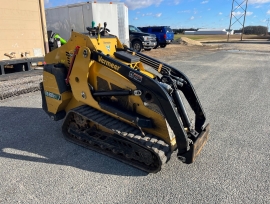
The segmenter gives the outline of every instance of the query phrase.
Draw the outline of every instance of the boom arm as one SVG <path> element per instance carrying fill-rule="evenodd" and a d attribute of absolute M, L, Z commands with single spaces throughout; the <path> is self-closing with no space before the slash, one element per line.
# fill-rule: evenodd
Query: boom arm
<path fill-rule="evenodd" d="M 103 54 L 104 53 L 92 51 L 91 55 L 91 59 L 96 61 L 113 70 L 118 72 L 123 76 L 132 81 L 143 94 L 139 97 L 145 102 L 145 93 L 151 93 L 151 100 L 155 102 L 158 106 L 167 120 L 175 135 L 178 149 L 178 158 L 185 163 L 192 163 L 201 148 L 194 148 L 197 141 L 201 144 L 205 142 L 207 138 L 209 127 L 205 128 L 204 125 L 206 118 L 198 98 L 191 83 L 185 75 L 176 69 L 165 64 L 162 65 L 164 66 L 160 71 L 160 72 L 166 80 L 172 80 L 168 82 L 172 87 L 172 98 L 169 94 L 160 84 L 159 82 L 128 66 L 119 62 L 113 58 Z M 195 126 L 195 130 L 190 129 L 189 120 L 179 93 L 181 83 L 182 85 L 181 90 L 195 113 L 196 117 Z M 141 61 L 155 68 L 155 65 L 162 64 L 162 63 L 140 53 L 135 54 L 141 57 Z M 187 124 L 190 131 L 188 136 L 184 128 Z"/>

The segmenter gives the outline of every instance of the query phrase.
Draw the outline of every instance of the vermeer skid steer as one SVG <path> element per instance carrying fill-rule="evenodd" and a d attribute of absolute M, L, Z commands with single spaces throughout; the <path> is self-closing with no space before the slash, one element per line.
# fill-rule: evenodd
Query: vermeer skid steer
<path fill-rule="evenodd" d="M 181 71 L 167 64 L 147 56 L 141 53 L 137 53 L 122 45 L 117 37 L 107 33 L 106 22 L 103 27 L 87 28 L 89 32 L 85 34 L 73 32 L 67 43 L 49 53 L 45 57 L 46 65 L 43 72 L 43 81 L 41 85 L 42 105 L 45 112 L 55 121 L 64 119 L 62 129 L 63 134 L 66 139 L 72 142 L 114 158 L 147 172 L 158 172 L 161 168 L 170 158 L 172 152 L 177 150 L 177 156 L 180 161 L 188 164 L 193 162 L 208 139 L 209 129 L 209 124 L 206 124 L 206 117 L 200 102 L 190 81 Z M 183 101 L 190 106 L 195 116 L 193 124 Z"/>

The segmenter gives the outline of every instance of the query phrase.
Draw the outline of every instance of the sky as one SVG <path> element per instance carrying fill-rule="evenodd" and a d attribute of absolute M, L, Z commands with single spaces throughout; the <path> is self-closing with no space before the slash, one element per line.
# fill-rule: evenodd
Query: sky
<path fill-rule="evenodd" d="M 98 0 L 95 2 L 123 2 L 128 7 L 129 23 L 135 26 L 144 26 L 165 25 L 175 29 L 184 28 L 197 28 L 220 29 L 229 28 L 230 22 L 230 16 L 232 9 L 232 3 L 233 5 L 233 12 L 234 16 L 232 19 L 232 29 L 241 29 L 244 19 L 243 13 L 244 13 L 246 6 L 246 0 L 167 0 L 117 0 L 113 1 L 107 0 Z M 270 0 L 248 0 L 246 12 L 245 26 L 266 26 L 270 27 Z M 45 9 L 47 8 L 77 3 L 87 2 L 87 0 L 44 0 L 45 5 Z"/>

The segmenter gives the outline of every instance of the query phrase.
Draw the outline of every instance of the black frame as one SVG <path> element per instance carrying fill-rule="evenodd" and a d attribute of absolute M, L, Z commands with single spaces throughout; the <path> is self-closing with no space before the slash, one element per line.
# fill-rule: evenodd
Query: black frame
<path fill-rule="evenodd" d="M 28 58 L 15 59 L 5 60 L 1 60 L 0 63 L 0 69 L 1 73 L 0 75 L 4 75 L 6 74 L 5 71 L 4 66 L 7 65 L 25 64 L 27 64 L 27 71 L 31 70 L 31 63 L 44 62 L 44 57 L 32 57 Z"/>

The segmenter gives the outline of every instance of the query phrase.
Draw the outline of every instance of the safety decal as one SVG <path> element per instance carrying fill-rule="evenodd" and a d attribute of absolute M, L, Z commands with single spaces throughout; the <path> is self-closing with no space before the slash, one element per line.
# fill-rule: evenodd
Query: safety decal
<path fill-rule="evenodd" d="M 106 45 L 106 48 L 109 52 L 110 50 L 110 45 Z"/>

